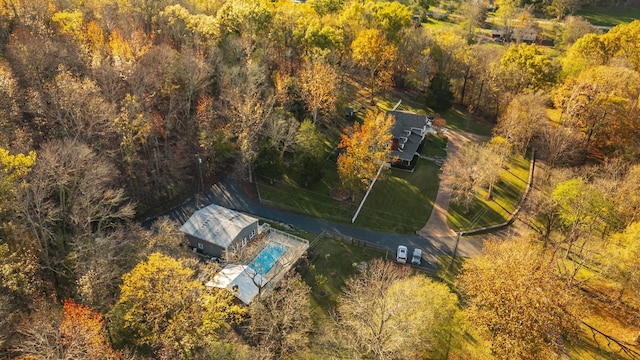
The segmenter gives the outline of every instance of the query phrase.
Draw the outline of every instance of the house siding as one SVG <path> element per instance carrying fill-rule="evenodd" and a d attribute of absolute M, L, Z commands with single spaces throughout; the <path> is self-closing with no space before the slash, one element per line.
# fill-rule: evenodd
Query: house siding
<path fill-rule="evenodd" d="M 255 221 L 243 229 L 231 242 L 228 248 L 224 248 L 211 242 L 186 234 L 188 240 L 191 247 L 204 254 L 220 258 L 223 258 L 226 250 L 232 251 L 236 251 L 242 248 L 242 239 L 246 237 L 247 239 L 247 245 L 254 236 L 258 234 L 259 230 L 258 221 Z M 253 231 L 253 236 L 250 235 Z"/>
<path fill-rule="evenodd" d="M 229 246 L 226 250 L 232 251 L 236 251 L 244 246 L 242 244 L 242 239 L 246 237 L 248 244 L 254 236 L 258 234 L 258 221 L 257 221 L 247 226 L 241 231 L 238 234 L 233 240 Z M 250 235 L 253 231 L 253 236 Z"/>

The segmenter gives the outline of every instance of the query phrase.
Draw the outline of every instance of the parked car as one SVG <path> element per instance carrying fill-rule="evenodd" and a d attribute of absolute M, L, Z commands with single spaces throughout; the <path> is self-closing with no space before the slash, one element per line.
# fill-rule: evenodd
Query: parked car
<path fill-rule="evenodd" d="M 408 249 L 406 246 L 400 245 L 399 247 L 398 245 L 396 261 L 400 263 L 407 263 Z"/>
<path fill-rule="evenodd" d="M 415 248 L 413 252 L 413 256 L 411 262 L 412 264 L 419 265 L 421 264 L 422 250 L 418 248 Z"/>

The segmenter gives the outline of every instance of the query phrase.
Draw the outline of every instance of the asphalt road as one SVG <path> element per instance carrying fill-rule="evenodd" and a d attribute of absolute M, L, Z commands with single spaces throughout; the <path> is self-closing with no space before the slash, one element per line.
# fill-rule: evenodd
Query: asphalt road
<path fill-rule="evenodd" d="M 356 239 L 386 249 L 395 254 L 398 245 L 408 246 L 411 253 L 415 247 L 423 249 L 423 259 L 422 266 L 430 270 L 437 270 L 437 257 L 444 254 L 452 254 L 455 246 L 456 238 L 455 234 L 443 236 L 422 236 L 415 234 L 397 234 L 374 231 L 348 225 L 315 219 L 300 215 L 288 213 L 259 204 L 248 197 L 241 191 L 239 180 L 232 178 L 226 178 L 212 186 L 206 192 L 195 199 L 191 199 L 163 215 L 181 223 L 185 223 L 196 210 L 211 204 L 215 204 L 271 221 L 290 224 L 295 227 L 308 232 L 318 233 L 325 232 L 332 235 Z M 482 247 L 482 240 L 470 237 L 462 237 L 455 254 L 463 256 L 469 256 L 479 253 Z M 148 228 L 156 218 L 145 220 L 143 224 Z"/>

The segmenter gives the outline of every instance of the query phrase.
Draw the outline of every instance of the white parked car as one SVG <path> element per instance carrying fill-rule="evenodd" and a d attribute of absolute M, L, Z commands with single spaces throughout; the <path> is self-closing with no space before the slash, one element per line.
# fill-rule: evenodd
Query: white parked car
<path fill-rule="evenodd" d="M 408 249 L 406 246 L 400 245 L 399 247 L 398 245 L 396 261 L 400 263 L 407 263 Z"/>
<path fill-rule="evenodd" d="M 421 264 L 422 250 L 418 248 L 415 248 L 413 252 L 413 256 L 411 262 L 412 264 L 419 265 Z"/>

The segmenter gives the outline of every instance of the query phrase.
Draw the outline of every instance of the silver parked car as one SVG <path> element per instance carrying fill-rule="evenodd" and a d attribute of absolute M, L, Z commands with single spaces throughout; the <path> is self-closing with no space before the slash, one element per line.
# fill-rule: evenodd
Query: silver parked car
<path fill-rule="evenodd" d="M 411 263 L 415 265 L 419 265 L 421 264 L 422 250 L 418 248 L 415 248 L 413 252 L 413 256 L 411 262 Z"/>
<path fill-rule="evenodd" d="M 398 245 L 396 261 L 400 263 L 407 263 L 408 249 L 406 246 L 400 245 L 399 247 Z"/>

